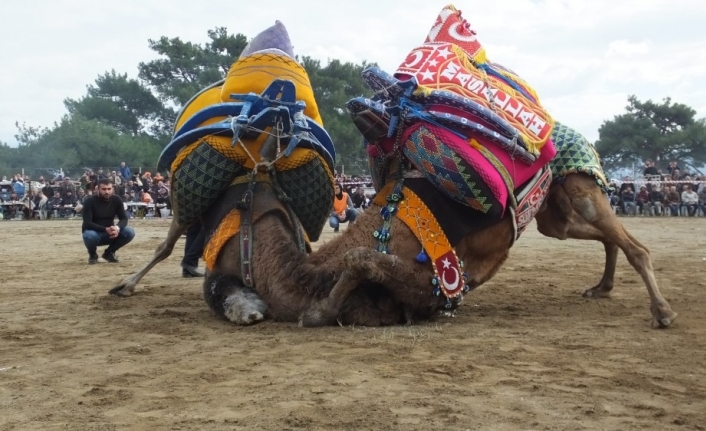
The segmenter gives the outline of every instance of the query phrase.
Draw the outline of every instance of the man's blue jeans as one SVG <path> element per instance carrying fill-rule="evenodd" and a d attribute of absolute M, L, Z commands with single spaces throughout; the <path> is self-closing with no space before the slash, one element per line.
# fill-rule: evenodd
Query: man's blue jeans
<path fill-rule="evenodd" d="M 331 215 L 329 219 L 329 224 L 331 228 L 338 229 L 341 223 L 351 222 L 351 223 L 355 221 L 357 217 L 358 213 L 355 209 L 348 208 L 345 213 L 347 218 L 342 222 L 340 220 L 336 215 Z"/>
<path fill-rule="evenodd" d="M 108 245 L 107 251 L 114 252 L 130 242 L 135 237 L 135 230 L 131 227 L 127 226 L 122 228 L 116 238 L 110 239 L 106 232 L 101 232 L 90 230 L 83 231 L 83 240 L 89 254 L 96 254 L 97 247 L 100 246 Z"/>

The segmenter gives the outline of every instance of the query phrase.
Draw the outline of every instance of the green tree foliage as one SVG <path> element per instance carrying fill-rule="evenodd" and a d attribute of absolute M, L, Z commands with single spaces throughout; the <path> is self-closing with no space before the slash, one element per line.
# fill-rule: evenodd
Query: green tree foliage
<path fill-rule="evenodd" d="M 634 164 L 641 164 L 648 159 L 656 162 L 672 160 L 700 165 L 706 163 L 706 119 L 695 119 L 696 114 L 695 110 L 683 104 L 673 103 L 668 97 L 660 104 L 650 101 L 642 102 L 632 95 L 628 100 L 627 112 L 603 123 L 599 130 L 599 139 L 596 143 L 596 148 L 601 155 L 607 170 L 625 168 Z"/>
<path fill-rule="evenodd" d="M 189 42 L 185 42 L 178 38 L 170 38 L 163 36 L 157 40 L 149 40 L 149 47 L 163 58 L 139 64 L 139 77 L 156 91 L 162 101 L 177 107 L 181 107 L 203 88 L 222 79 L 226 74 L 234 60 L 238 57 L 247 44 L 247 39 L 243 34 L 232 35 L 228 33 L 226 28 L 221 27 L 208 31 L 209 42 L 203 46 Z"/>
<path fill-rule="evenodd" d="M 361 73 L 368 65 L 358 65 L 351 63 L 342 63 L 338 60 L 332 60 L 326 66 L 322 66 L 320 61 L 305 57 L 300 60 L 309 75 L 324 124 L 336 147 L 337 155 L 337 164 L 346 166 L 346 173 L 359 174 L 367 170 L 367 159 L 363 148 L 361 135 L 353 124 L 345 107 L 345 103 L 352 98 L 363 95 L 369 95 L 370 91 L 361 78 Z"/>
<path fill-rule="evenodd" d="M 31 172 L 36 168 L 61 167 L 68 174 L 76 176 L 82 174 L 85 167 L 116 166 L 120 161 L 131 160 L 134 165 L 152 166 L 162 148 L 162 143 L 146 134 L 135 136 L 124 133 L 99 119 L 89 119 L 77 114 L 67 115 L 50 129 L 37 129 L 19 125 L 17 156 L 15 160 Z"/>
<path fill-rule="evenodd" d="M 67 98 L 64 102 L 70 115 L 79 115 L 88 119 L 93 119 L 113 127 L 120 133 L 136 136 L 161 129 L 158 124 L 167 121 L 164 105 L 147 87 L 137 80 L 128 78 L 127 74 L 117 74 L 115 69 L 97 78 L 94 85 L 88 85 L 87 95 L 77 100 Z"/>
<path fill-rule="evenodd" d="M 18 173 L 18 169 L 21 169 L 22 167 L 19 162 L 18 157 L 18 149 L 11 147 L 6 143 L 0 141 L 0 180 L 3 175 L 9 178 L 16 173 Z"/>

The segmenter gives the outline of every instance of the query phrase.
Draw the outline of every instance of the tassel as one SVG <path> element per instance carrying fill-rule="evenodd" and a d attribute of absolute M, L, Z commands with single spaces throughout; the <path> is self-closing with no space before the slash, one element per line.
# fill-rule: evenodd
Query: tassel
<path fill-rule="evenodd" d="M 424 263 L 427 262 L 428 258 L 428 257 L 424 249 L 423 248 L 417 256 L 416 256 L 415 260 L 420 263 Z"/>

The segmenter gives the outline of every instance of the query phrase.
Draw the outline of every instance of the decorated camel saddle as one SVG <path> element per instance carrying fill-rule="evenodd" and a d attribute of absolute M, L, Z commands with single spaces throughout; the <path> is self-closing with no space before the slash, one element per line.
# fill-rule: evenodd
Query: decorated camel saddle
<path fill-rule="evenodd" d="M 374 235 L 379 241 L 378 251 L 386 252 L 391 217 L 398 217 L 414 231 L 424 248 L 417 257 L 421 263 L 431 258 L 434 273 L 432 279 L 435 295 L 446 295 L 449 308 L 464 290 L 461 267 L 452 247 L 471 230 L 485 228 L 507 217 L 514 217 L 517 237 L 537 213 L 553 179 L 547 164 L 557 154 L 551 137 L 555 122 L 541 104 L 535 91 L 514 72 L 489 60 L 474 31 L 458 10 L 449 4 L 441 11 L 422 45 L 412 50 L 393 75 L 374 67 L 363 71 L 363 78 L 375 93 L 372 98 L 354 98 L 346 104 L 354 122 L 364 137 L 375 187 L 378 191 L 377 203 L 382 206 L 383 225 Z"/>
<path fill-rule="evenodd" d="M 207 267 L 212 268 L 223 244 L 241 230 L 241 250 L 245 262 L 251 249 L 251 227 L 257 218 L 271 210 L 281 210 L 301 241 L 317 241 L 328 217 L 333 196 L 335 149 L 321 119 L 307 72 L 295 59 L 288 34 L 283 24 L 277 20 L 275 25 L 262 32 L 251 41 L 231 67 L 225 79 L 205 88 L 187 103 L 178 115 L 172 140 L 161 154 L 158 165 L 160 169 L 168 168 L 172 173 L 172 194 L 175 201 L 175 216 L 180 224 L 190 224 L 202 218 L 210 235 L 204 254 Z M 267 189 L 279 199 L 252 202 L 256 194 Z M 211 207 L 223 193 L 228 193 L 228 199 L 221 199 L 218 209 Z M 219 217 L 205 217 L 216 213 Z"/>
<path fill-rule="evenodd" d="M 549 165 L 554 181 L 561 183 L 567 175 L 577 173 L 583 173 L 593 177 L 605 193 L 608 184 L 600 162 L 600 158 L 594 147 L 585 137 L 575 130 L 557 121 L 552 133 L 552 137 L 557 153 Z"/>

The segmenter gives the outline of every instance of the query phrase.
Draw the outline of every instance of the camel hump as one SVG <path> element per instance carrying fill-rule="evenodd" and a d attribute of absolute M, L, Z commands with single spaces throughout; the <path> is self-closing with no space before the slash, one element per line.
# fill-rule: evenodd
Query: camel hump
<path fill-rule="evenodd" d="M 557 153 L 549 164 L 552 171 L 552 175 L 555 180 L 560 180 L 570 174 L 582 172 L 587 174 L 595 178 L 599 186 L 604 187 L 608 184 L 600 162 L 600 157 L 595 149 L 583 135 L 574 129 L 567 126 L 557 121 L 552 133 L 552 137 Z"/>
<path fill-rule="evenodd" d="M 289 35 L 283 23 L 277 20 L 274 25 L 266 29 L 253 38 L 230 68 L 224 79 L 205 88 L 192 98 L 177 116 L 172 139 L 162 152 L 158 164 L 161 170 L 172 171 L 172 196 L 175 216 L 181 224 L 187 224 L 200 217 L 236 182 L 240 181 L 257 166 L 261 172 L 267 171 L 266 164 L 274 164 L 276 174 L 270 180 L 279 184 L 284 195 L 292 199 L 290 206 L 301 222 L 310 239 L 318 239 L 329 212 L 333 194 L 333 173 L 335 162 L 335 147 L 323 125 L 309 77 L 305 69 L 295 59 Z"/>

